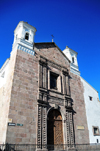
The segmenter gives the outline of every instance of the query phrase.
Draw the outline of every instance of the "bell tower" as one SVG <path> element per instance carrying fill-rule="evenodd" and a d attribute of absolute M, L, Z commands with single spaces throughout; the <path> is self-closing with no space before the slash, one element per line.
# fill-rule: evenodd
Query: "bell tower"
<path fill-rule="evenodd" d="M 77 60 L 77 54 L 79 54 L 75 51 L 71 49 L 67 46 L 66 47 L 63 51 L 63 52 L 67 57 L 70 61 L 71 62 L 70 65 L 70 71 L 75 74 L 78 75 L 80 75 L 80 73 Z"/>
<path fill-rule="evenodd" d="M 18 49 L 26 52 L 32 55 L 34 55 L 33 44 L 34 46 L 34 38 L 36 30 L 36 28 L 30 25 L 26 22 L 22 21 L 21 20 L 14 31 L 14 39 L 12 51 L 13 49 L 13 51 Z"/>

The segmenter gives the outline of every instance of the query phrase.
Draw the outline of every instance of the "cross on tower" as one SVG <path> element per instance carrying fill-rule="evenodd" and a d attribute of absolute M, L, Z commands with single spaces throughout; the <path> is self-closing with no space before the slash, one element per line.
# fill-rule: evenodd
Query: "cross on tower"
<path fill-rule="evenodd" d="M 52 38 L 52 43 L 53 41 L 54 36 L 52 35 L 51 34 Z"/>

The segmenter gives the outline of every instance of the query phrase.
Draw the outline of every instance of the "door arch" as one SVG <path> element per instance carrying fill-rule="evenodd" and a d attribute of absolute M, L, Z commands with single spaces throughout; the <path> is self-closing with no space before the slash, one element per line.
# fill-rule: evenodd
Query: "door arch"
<path fill-rule="evenodd" d="M 62 117 L 60 111 L 56 109 L 52 109 L 54 110 L 50 110 L 48 114 L 47 121 L 47 143 L 48 145 L 52 145 L 63 144 L 63 136 L 62 121 Z"/>

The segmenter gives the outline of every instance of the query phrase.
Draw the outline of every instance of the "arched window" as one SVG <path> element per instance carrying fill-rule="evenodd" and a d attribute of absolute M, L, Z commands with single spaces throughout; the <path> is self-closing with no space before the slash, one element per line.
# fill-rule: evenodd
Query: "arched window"
<path fill-rule="evenodd" d="M 29 33 L 26 33 L 25 35 L 25 39 L 28 40 L 29 38 Z"/>
<path fill-rule="evenodd" d="M 72 57 L 72 63 L 76 62 L 74 61 L 74 57 Z"/>

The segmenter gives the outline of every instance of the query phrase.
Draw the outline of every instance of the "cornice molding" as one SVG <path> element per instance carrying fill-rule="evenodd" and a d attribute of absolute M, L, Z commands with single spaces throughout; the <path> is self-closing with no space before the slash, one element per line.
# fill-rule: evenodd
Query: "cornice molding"
<path fill-rule="evenodd" d="M 18 49 L 23 51 L 29 54 L 34 56 L 35 54 L 36 53 L 32 50 L 26 47 L 19 44 L 17 48 Z"/>

